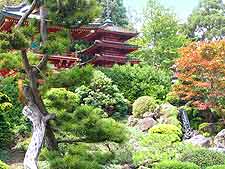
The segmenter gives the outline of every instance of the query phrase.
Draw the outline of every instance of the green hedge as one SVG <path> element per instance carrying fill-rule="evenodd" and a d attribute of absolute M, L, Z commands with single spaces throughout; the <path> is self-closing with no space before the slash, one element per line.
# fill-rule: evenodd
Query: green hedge
<path fill-rule="evenodd" d="M 152 168 L 155 169 L 200 169 L 200 167 L 193 163 L 188 162 L 172 161 L 163 161 L 159 163 Z"/>

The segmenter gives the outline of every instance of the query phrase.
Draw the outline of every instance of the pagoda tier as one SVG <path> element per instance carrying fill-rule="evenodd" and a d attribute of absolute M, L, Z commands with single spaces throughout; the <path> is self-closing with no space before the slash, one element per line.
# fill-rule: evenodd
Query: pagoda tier
<path fill-rule="evenodd" d="M 94 44 L 90 47 L 79 53 L 80 56 L 93 56 L 97 59 L 92 60 L 91 63 L 100 66 L 107 66 L 105 65 L 111 66 L 114 64 L 126 64 L 128 61 L 127 54 L 136 50 L 137 50 L 137 46 L 126 44 L 118 42 L 107 41 L 103 40 L 104 41 L 96 40 Z"/>
<path fill-rule="evenodd" d="M 51 55 L 49 58 L 49 62 L 54 65 L 55 68 L 58 69 L 66 68 L 70 68 L 78 64 L 79 60 L 79 59 L 75 54 L 74 56 L 68 55 L 63 55 L 65 56 L 59 55 Z M 41 58 L 39 59 L 42 59 L 43 55 L 44 54 L 39 54 L 37 55 Z"/>

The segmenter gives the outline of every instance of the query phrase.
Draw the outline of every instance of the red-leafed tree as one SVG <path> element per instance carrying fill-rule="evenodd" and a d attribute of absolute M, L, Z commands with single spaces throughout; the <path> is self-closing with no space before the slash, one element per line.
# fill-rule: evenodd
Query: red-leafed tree
<path fill-rule="evenodd" d="M 174 87 L 175 92 L 179 95 L 181 99 L 191 103 L 194 106 L 200 110 L 212 110 L 217 112 L 224 120 L 225 108 L 225 39 L 220 41 L 210 42 L 205 42 L 193 43 L 188 46 L 183 48 L 180 50 L 181 56 L 176 62 L 177 68 L 178 73 L 177 74 L 179 81 Z"/>

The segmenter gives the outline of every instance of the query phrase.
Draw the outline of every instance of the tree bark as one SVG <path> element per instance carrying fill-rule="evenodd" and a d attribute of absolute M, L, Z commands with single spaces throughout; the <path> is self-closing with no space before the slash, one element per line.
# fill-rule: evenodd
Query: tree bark
<path fill-rule="evenodd" d="M 33 131 L 32 138 L 27 151 L 25 155 L 24 162 L 24 169 L 38 169 L 38 159 L 42 146 L 45 134 L 46 126 L 44 119 L 40 111 L 36 105 L 32 103 L 28 103 L 28 105 L 24 107 L 23 112 L 24 115 L 30 119 L 30 120 L 33 124 Z"/>

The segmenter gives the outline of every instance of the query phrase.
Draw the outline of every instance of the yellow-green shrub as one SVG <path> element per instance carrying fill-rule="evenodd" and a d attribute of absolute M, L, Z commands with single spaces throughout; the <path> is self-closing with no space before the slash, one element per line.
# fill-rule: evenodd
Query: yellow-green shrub
<path fill-rule="evenodd" d="M 0 162 L 0 169 L 9 169 L 9 166 L 1 161 Z"/>
<path fill-rule="evenodd" d="M 144 113 L 149 112 L 150 112 L 154 111 L 157 107 L 157 101 L 153 98 L 149 96 L 143 96 L 139 98 L 133 103 L 133 115 L 136 117 L 141 117 Z"/>

